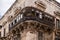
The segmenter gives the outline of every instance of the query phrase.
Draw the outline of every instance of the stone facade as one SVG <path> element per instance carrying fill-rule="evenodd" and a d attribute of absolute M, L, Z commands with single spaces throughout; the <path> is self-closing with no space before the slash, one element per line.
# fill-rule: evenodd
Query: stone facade
<path fill-rule="evenodd" d="M 0 29 L 1 31 L 1 35 L 0 40 L 60 40 L 60 13 L 59 9 L 60 11 L 60 7 L 59 3 L 56 2 L 56 0 L 16 0 L 15 2 L 9 9 L 5 14 L 0 20 L 0 25 L 2 25 L 2 28 Z"/>

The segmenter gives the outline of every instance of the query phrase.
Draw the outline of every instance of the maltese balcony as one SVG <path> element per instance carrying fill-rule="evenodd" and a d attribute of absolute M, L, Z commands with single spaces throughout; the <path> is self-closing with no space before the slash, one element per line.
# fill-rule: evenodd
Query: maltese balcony
<path fill-rule="evenodd" d="M 13 22 L 12 21 L 10 25 L 9 23 L 10 29 L 11 29 L 16 26 L 16 25 L 22 23 L 20 22 L 30 21 L 31 20 L 36 21 L 43 24 L 47 25 L 52 28 L 54 28 L 55 25 L 54 22 L 55 21 L 53 16 L 49 15 L 49 14 L 38 9 L 33 7 L 26 7 L 24 8 L 23 8 L 19 14 L 15 19 Z"/>

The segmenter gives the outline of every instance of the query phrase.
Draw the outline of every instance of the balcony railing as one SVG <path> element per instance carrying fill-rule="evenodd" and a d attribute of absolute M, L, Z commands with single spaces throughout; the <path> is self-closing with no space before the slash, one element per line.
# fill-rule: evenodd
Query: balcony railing
<path fill-rule="evenodd" d="M 54 23 L 55 20 L 54 20 L 54 17 L 38 9 L 35 8 L 33 7 L 27 7 L 21 10 L 20 15 L 19 17 L 14 21 L 15 22 L 8 25 L 10 26 L 10 29 L 14 28 L 16 25 L 20 24 L 20 23 L 28 20 L 33 20 L 33 21 L 36 21 L 41 23 L 50 26 L 50 27 L 54 27 L 55 24 Z M 17 19 L 19 19 L 17 22 Z M 19 19 L 20 18 L 20 19 Z"/>

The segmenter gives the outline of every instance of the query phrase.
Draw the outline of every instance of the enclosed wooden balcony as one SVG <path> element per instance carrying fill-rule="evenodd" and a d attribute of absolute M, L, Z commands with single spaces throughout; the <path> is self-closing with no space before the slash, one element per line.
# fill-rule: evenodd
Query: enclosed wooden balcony
<path fill-rule="evenodd" d="M 55 22 L 54 24 L 55 20 L 54 17 L 49 14 L 38 9 L 33 7 L 25 7 L 25 8 L 21 10 L 20 14 L 18 15 L 14 21 L 14 24 L 13 21 L 10 25 L 9 23 L 10 29 L 14 28 L 14 27 L 22 22 L 28 21 L 31 20 L 39 22 L 50 27 L 50 28 L 54 28 L 55 24 Z M 20 16 L 19 17 L 19 15 L 20 15 Z M 17 17 L 18 17 L 19 18 L 17 18 Z M 18 19 L 18 22 L 17 20 Z"/>

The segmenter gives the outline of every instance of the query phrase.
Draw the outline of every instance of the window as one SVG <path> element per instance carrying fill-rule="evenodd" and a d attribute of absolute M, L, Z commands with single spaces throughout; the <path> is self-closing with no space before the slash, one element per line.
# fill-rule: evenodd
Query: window
<path fill-rule="evenodd" d="M 6 30 L 4 28 L 4 36 L 5 38 L 5 34 Z"/>
<path fill-rule="evenodd" d="M 13 27 L 13 22 L 11 24 Z"/>
<path fill-rule="evenodd" d="M 36 16 L 39 17 L 39 13 L 40 13 L 37 9 L 36 14 Z"/>
<path fill-rule="evenodd" d="M 56 19 L 56 27 L 60 29 L 60 20 Z"/>
<path fill-rule="evenodd" d="M 43 40 L 43 32 L 38 32 L 38 40 Z"/>
<path fill-rule="evenodd" d="M 33 10 L 31 14 L 30 12 L 30 16 L 34 17 L 35 15 L 36 17 L 36 14 Z"/>
<path fill-rule="evenodd" d="M 21 17 L 22 19 L 22 15 L 19 14 L 16 19 L 17 19 L 17 23 L 20 19 Z"/>
<path fill-rule="evenodd" d="M 10 25 L 9 23 L 9 27 L 12 27 L 11 23 Z"/>
<path fill-rule="evenodd" d="M 20 21 L 20 15 L 19 13 L 18 18 Z"/>
<path fill-rule="evenodd" d="M 13 26 L 15 23 L 13 19 L 13 21 Z"/>
<path fill-rule="evenodd" d="M 43 19 L 47 21 L 47 22 L 54 23 L 54 17 L 48 14 L 43 14 Z"/>
<path fill-rule="evenodd" d="M 42 19 L 42 13 L 40 11 L 39 17 Z"/>
<path fill-rule="evenodd" d="M 20 18 L 24 17 L 23 16 L 23 14 L 20 14 Z"/>
<path fill-rule="evenodd" d="M 17 22 L 16 18 L 14 22 L 17 23 Z"/>

